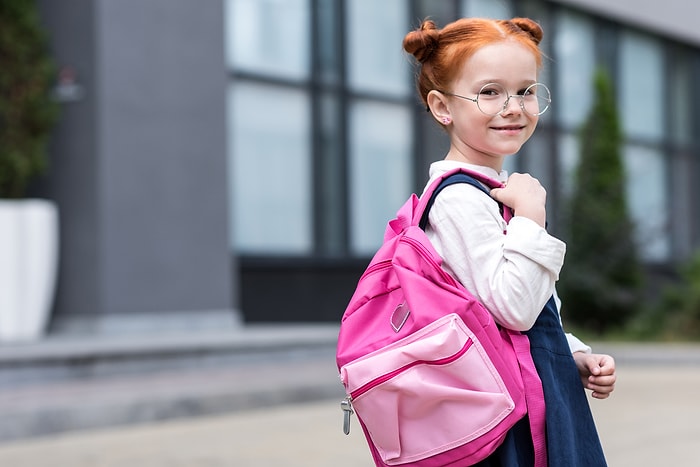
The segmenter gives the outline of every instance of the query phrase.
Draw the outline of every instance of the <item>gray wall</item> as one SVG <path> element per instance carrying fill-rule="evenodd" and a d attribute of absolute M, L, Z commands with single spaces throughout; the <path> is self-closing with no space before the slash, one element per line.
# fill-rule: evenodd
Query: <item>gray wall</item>
<path fill-rule="evenodd" d="M 228 225 L 225 108 L 227 78 L 224 63 L 223 3 L 219 1 L 196 2 L 189 0 L 39 0 L 41 12 L 50 34 L 52 51 L 59 66 L 73 66 L 84 92 L 82 100 L 62 103 L 61 119 L 52 142 L 48 194 L 59 203 L 62 229 L 60 278 L 53 323 L 84 322 L 119 316 L 131 319 L 150 313 L 189 312 L 202 316 L 213 311 L 233 318 L 233 305 L 237 300 L 227 232 Z"/>

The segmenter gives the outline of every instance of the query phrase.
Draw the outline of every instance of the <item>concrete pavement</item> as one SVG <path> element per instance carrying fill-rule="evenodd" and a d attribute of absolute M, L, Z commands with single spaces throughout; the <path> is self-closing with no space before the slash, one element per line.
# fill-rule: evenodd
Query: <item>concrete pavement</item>
<path fill-rule="evenodd" d="M 354 420 L 350 437 L 343 435 L 341 429 L 342 415 L 338 405 L 343 391 L 338 387 L 338 397 L 325 396 L 305 402 L 280 400 L 266 407 L 216 415 L 58 434 L 45 437 L 0 443 L 0 465 L 16 467 L 166 467 L 222 467 L 349 467 L 370 466 L 371 462 L 359 424 Z M 618 358 L 619 380 L 614 396 L 604 401 L 590 400 L 611 467 L 672 466 L 676 467 L 700 465 L 697 452 L 700 444 L 700 348 L 692 346 L 623 345 L 597 349 L 610 352 Z M 307 359 L 286 362 L 275 379 L 267 380 L 279 385 L 278 390 L 284 392 L 284 380 L 292 380 L 297 370 L 325 375 L 332 380 L 336 378 L 333 363 L 325 355 L 314 371 Z M 251 384 L 257 384 L 253 368 L 248 368 Z"/>
<path fill-rule="evenodd" d="M 700 366 L 642 365 L 630 367 L 622 365 L 619 371 L 619 381 L 613 397 L 606 401 L 592 401 L 591 405 L 597 422 L 602 442 L 611 467 L 647 467 L 658 466 L 691 467 L 700 465 L 698 450 L 700 443 Z"/>

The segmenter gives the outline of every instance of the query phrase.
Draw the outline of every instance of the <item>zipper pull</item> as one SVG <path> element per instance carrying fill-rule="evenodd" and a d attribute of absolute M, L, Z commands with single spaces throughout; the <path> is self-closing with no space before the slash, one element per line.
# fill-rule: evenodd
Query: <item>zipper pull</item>
<path fill-rule="evenodd" d="M 340 402 L 342 412 L 344 413 L 343 424 L 343 431 L 345 435 L 349 435 L 350 431 L 350 424 L 351 416 L 354 412 L 351 401 L 351 396 L 348 396 Z"/>

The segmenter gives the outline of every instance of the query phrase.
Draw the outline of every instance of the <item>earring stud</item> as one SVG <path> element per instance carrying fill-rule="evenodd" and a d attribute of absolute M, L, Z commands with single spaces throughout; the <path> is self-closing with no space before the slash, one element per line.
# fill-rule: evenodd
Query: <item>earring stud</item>
<path fill-rule="evenodd" d="M 442 122 L 444 125 L 448 125 L 451 121 L 449 117 L 442 117 Z"/>

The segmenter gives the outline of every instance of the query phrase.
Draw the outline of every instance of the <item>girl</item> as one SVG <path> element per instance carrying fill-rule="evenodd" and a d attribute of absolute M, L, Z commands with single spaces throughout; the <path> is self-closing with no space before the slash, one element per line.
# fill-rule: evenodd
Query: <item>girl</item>
<path fill-rule="evenodd" d="M 443 267 L 456 278 L 486 306 L 500 325 L 527 333 L 533 358 L 544 389 L 546 408 L 547 449 L 549 465 L 567 467 L 594 467 L 606 464 L 583 388 L 591 389 L 593 398 L 606 399 L 613 390 L 616 377 L 614 359 L 607 355 L 593 354 L 588 346 L 562 329 L 555 287 L 565 254 L 565 244 L 546 232 L 546 191 L 536 179 L 527 174 L 507 174 L 502 168 L 505 157 L 516 153 L 535 131 L 539 116 L 549 107 L 549 89 L 536 81 L 542 58 L 539 46 L 543 33 L 539 25 L 530 19 L 497 20 L 466 18 L 454 22 L 439 30 L 431 20 L 424 21 L 420 28 L 406 35 L 403 46 L 419 63 L 417 86 L 422 101 L 449 136 L 451 144 L 446 157 L 430 166 L 430 181 L 456 166 L 464 166 L 504 182 L 506 187 L 490 191 L 492 198 L 514 210 L 514 216 L 507 226 L 500 213 L 498 205 L 481 191 L 465 183 L 451 185 L 442 191 L 429 213 L 428 236 L 443 259 Z M 512 428 L 502 445 L 479 466 L 533 466 L 532 439 L 526 417 Z"/>

